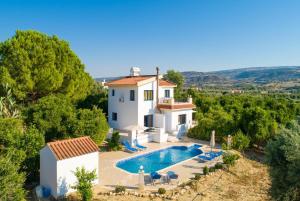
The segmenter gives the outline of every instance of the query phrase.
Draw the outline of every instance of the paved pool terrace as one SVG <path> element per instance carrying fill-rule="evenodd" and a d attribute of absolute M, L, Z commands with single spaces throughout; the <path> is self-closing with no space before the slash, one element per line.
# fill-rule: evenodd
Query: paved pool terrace
<path fill-rule="evenodd" d="M 123 151 L 109 152 L 99 152 L 99 184 L 95 188 L 95 192 L 100 191 L 104 191 L 114 189 L 118 185 L 124 186 L 128 189 L 138 189 L 138 174 L 129 173 L 117 167 L 116 168 L 116 163 L 121 160 L 132 157 L 138 155 L 173 146 L 190 146 L 196 144 L 202 145 L 201 150 L 204 152 L 208 152 L 212 149 L 209 146 L 209 142 L 190 139 L 185 137 L 184 140 L 179 142 L 155 143 L 148 143 L 144 145 L 148 148 L 146 150 L 133 153 L 128 153 Z M 206 166 L 212 166 L 219 161 L 215 160 L 210 162 L 201 162 L 197 157 L 189 159 L 183 161 L 159 171 L 158 172 L 163 174 L 168 171 L 172 171 L 176 172 L 179 176 L 178 180 L 169 184 L 165 183 L 153 185 L 150 182 L 150 180 L 146 174 L 145 176 L 145 190 L 156 190 L 160 187 L 167 189 L 171 189 L 177 187 L 178 183 L 185 182 L 194 177 L 195 173 L 202 173 L 203 167 Z"/>

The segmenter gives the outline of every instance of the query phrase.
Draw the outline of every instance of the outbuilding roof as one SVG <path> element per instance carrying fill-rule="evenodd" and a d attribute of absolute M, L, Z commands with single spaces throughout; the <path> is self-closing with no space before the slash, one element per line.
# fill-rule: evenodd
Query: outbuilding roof
<path fill-rule="evenodd" d="M 85 136 L 85 137 L 74 138 L 70 139 L 56 141 L 47 143 L 47 145 L 51 150 L 54 154 L 57 159 L 57 160 L 61 160 L 78 156 L 91 153 L 96 152 L 99 150 L 97 145 L 89 136 Z"/>
<path fill-rule="evenodd" d="M 141 76 L 129 76 L 123 77 L 119 79 L 108 82 L 104 85 L 109 86 L 139 86 L 155 80 L 156 79 L 156 75 L 143 75 Z M 159 86 L 163 86 L 176 87 L 176 84 L 173 83 L 166 80 L 160 79 Z"/>

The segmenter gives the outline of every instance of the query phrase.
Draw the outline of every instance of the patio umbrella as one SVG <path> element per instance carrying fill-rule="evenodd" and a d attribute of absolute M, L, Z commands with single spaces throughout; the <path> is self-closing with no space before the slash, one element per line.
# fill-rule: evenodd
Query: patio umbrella
<path fill-rule="evenodd" d="M 212 150 L 215 146 L 215 130 L 213 130 L 211 136 L 210 142 L 211 152 Z"/>
<path fill-rule="evenodd" d="M 138 183 L 139 187 L 139 190 L 142 190 L 140 191 L 144 190 L 144 169 L 142 165 L 141 164 L 139 171 L 139 185 Z"/>

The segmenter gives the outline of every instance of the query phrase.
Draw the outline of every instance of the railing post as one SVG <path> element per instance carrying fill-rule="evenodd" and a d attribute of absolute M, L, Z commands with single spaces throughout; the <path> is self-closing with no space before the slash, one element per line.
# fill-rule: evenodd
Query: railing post
<path fill-rule="evenodd" d="M 170 102 L 172 106 L 175 102 L 174 98 L 173 99 L 172 97 Z"/>

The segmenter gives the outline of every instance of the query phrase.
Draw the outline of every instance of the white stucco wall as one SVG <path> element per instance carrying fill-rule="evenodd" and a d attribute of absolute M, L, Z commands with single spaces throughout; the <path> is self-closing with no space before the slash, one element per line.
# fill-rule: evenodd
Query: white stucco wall
<path fill-rule="evenodd" d="M 144 115 L 154 114 L 155 113 L 156 105 L 156 82 L 152 82 L 141 86 L 138 88 L 138 125 L 142 127 L 144 126 Z M 153 90 L 153 100 L 149 100 L 147 101 L 144 100 L 144 90 Z M 153 120 L 155 123 L 155 117 L 154 115 Z"/>
<path fill-rule="evenodd" d="M 155 118 L 156 100 L 156 86 L 157 82 L 155 80 L 145 84 L 141 86 L 127 86 L 109 87 L 108 102 L 108 120 L 110 127 L 117 129 L 123 130 L 129 127 L 135 126 L 139 126 L 140 128 L 144 128 L 144 115 L 154 114 L 153 115 L 154 126 L 156 126 L 155 122 L 157 122 Z M 174 96 L 174 87 L 159 87 L 159 98 L 164 98 L 165 90 L 170 90 L 170 99 Z M 153 100 L 144 101 L 144 90 L 153 90 Z M 130 101 L 130 90 L 135 90 L 135 101 Z M 117 121 L 112 121 L 112 115 L 113 111 L 117 113 Z M 112 96 L 112 92 L 113 88 L 115 91 L 115 96 Z M 119 101 L 120 98 L 124 99 L 124 103 Z"/>
<path fill-rule="evenodd" d="M 53 195 L 56 195 L 56 174 L 57 176 L 56 164 L 57 162 L 55 157 L 52 152 L 47 145 L 44 148 L 40 150 L 40 185 L 47 188 L 50 188 Z"/>
<path fill-rule="evenodd" d="M 108 102 L 108 120 L 110 127 L 117 129 L 124 129 L 129 126 L 132 126 L 137 125 L 138 119 L 138 92 L 137 87 L 116 87 L 114 88 L 110 87 L 109 89 Z M 130 101 L 130 90 L 135 90 L 135 101 Z M 117 113 L 117 121 L 113 121 L 112 119 L 112 115 L 113 111 Z M 115 96 L 112 96 L 112 89 L 116 90 L 115 91 Z M 120 98 L 124 98 L 124 102 L 120 102 L 119 100 Z"/>
<path fill-rule="evenodd" d="M 166 116 L 166 131 L 168 132 L 172 132 L 177 130 L 178 128 L 179 123 L 178 120 L 178 116 L 182 114 L 186 114 L 186 124 L 183 126 L 190 127 L 192 123 L 192 116 L 193 110 L 191 109 L 187 109 L 189 110 L 182 110 L 172 111 L 168 110 L 164 111 L 164 113 Z"/>
<path fill-rule="evenodd" d="M 46 145 L 40 152 L 40 185 L 44 187 L 50 188 L 52 196 L 56 198 L 62 196 L 75 190 L 70 187 L 74 185 L 77 180 L 74 174 L 77 167 L 83 167 L 89 171 L 96 170 L 97 178 L 94 182 L 96 185 L 99 181 L 99 153 L 97 152 L 92 153 L 63 160 L 57 161 L 53 153 Z"/>
<path fill-rule="evenodd" d="M 99 155 L 98 151 L 93 153 L 87 154 L 63 160 L 57 161 L 57 194 L 53 196 L 61 196 L 63 195 L 74 191 L 75 190 L 70 187 L 72 186 L 77 182 L 77 178 L 74 174 L 74 171 L 75 173 L 77 166 L 78 168 L 83 167 L 88 171 L 96 170 L 97 178 L 94 182 L 94 184 L 98 184 L 99 182 Z"/>
<path fill-rule="evenodd" d="M 170 98 L 173 98 L 174 96 L 174 88 L 172 87 L 159 87 L 159 98 L 164 98 L 165 96 L 165 90 L 170 90 Z"/>

